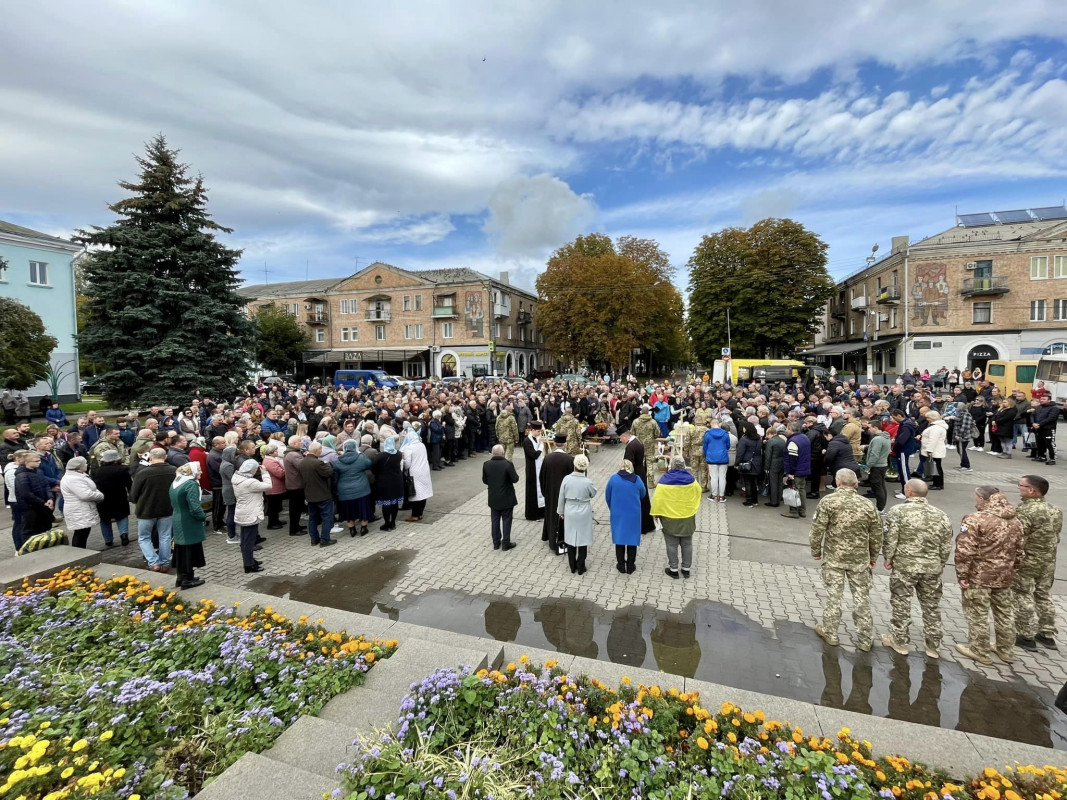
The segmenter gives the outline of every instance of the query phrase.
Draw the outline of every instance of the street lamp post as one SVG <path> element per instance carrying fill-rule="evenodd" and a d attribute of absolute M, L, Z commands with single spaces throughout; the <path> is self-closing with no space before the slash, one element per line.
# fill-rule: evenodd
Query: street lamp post
<path fill-rule="evenodd" d="M 871 315 L 869 287 L 865 279 L 864 284 L 864 313 L 865 317 L 864 328 L 864 336 L 866 343 L 866 364 L 867 382 L 873 382 L 873 351 L 870 326 Z M 866 260 L 866 265 L 868 268 L 874 264 L 876 259 L 875 252 L 876 254 L 879 245 L 875 244 L 872 249 L 871 253 Z"/>

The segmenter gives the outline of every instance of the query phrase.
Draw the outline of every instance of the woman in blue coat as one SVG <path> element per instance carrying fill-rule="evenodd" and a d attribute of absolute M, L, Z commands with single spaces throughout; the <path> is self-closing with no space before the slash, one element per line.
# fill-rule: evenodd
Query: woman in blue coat
<path fill-rule="evenodd" d="M 641 540 L 641 503 L 647 492 L 643 482 L 635 475 L 633 464 L 628 460 L 624 460 L 620 470 L 609 479 L 605 491 L 605 499 L 609 509 L 612 540 L 616 550 L 617 568 L 620 573 L 630 574 L 635 571 L 637 549 Z"/>

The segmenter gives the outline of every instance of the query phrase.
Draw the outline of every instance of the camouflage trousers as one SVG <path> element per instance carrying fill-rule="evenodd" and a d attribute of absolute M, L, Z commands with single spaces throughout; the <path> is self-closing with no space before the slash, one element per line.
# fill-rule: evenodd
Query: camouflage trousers
<path fill-rule="evenodd" d="M 867 567 L 856 569 L 846 569 L 830 567 L 824 565 L 822 569 L 826 598 L 823 613 L 822 627 L 829 637 L 836 639 L 842 613 L 842 603 L 846 581 L 850 588 L 853 604 L 853 620 L 857 629 L 857 645 L 870 646 L 873 640 L 873 624 L 870 603 L 870 592 L 872 584 L 871 570 Z"/>
<path fill-rule="evenodd" d="M 1017 574 L 1012 586 L 1016 629 L 1019 636 L 1032 640 L 1038 634 L 1051 637 L 1057 633 L 1055 614 L 1055 608 L 1051 595 L 1055 574 L 1055 561 L 1037 567 L 1026 567 L 1026 573 Z"/>
<path fill-rule="evenodd" d="M 941 574 L 910 573 L 894 570 L 890 577 L 891 609 L 891 630 L 894 641 L 901 645 L 909 645 L 909 630 L 911 621 L 912 601 L 913 595 L 917 595 L 922 615 L 926 648 L 937 651 L 940 647 L 943 635 L 940 605 L 943 590 Z"/>
<path fill-rule="evenodd" d="M 978 655 L 987 657 L 991 655 L 989 632 L 989 615 L 992 608 L 994 623 L 995 649 L 999 653 L 1010 654 L 1014 648 L 1016 638 L 1014 616 L 1013 593 L 1011 588 L 973 587 L 962 591 L 962 605 L 968 628 L 969 647 Z"/>
<path fill-rule="evenodd" d="M 507 443 L 502 443 L 505 451 L 505 458 L 510 461 L 513 459 L 513 453 L 515 445 L 512 441 Z"/>
<path fill-rule="evenodd" d="M 709 476 L 707 464 L 704 460 L 703 455 L 701 454 L 690 459 L 691 471 L 696 481 L 701 487 L 703 491 L 707 491 L 708 487 L 708 482 Z"/>

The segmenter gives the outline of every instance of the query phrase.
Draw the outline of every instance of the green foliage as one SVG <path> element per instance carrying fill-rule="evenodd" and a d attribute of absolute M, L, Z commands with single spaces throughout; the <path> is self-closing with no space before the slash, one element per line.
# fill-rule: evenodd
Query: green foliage
<path fill-rule="evenodd" d="M 141 172 L 137 181 L 118 184 L 132 195 L 108 207 L 119 216 L 113 225 L 80 232 L 77 240 L 95 249 L 82 265 L 86 322 L 78 340 L 86 360 L 106 366 L 100 377 L 107 388 L 108 401 L 116 405 L 183 402 L 198 390 L 213 398 L 233 393 L 246 371 L 253 343 L 253 328 L 244 313 L 244 301 L 236 292 L 238 284 L 236 265 L 241 253 L 218 242 L 216 234 L 232 232 L 214 222 L 207 213 L 207 193 L 201 177 L 189 177 L 188 166 L 177 162 L 178 151 L 169 148 L 162 134 L 147 143 L 145 156 L 137 159 Z"/>
<path fill-rule="evenodd" d="M 317 713 L 331 697 L 363 682 L 367 671 L 376 660 L 391 654 L 396 642 L 368 641 L 326 631 L 303 618 L 293 622 L 267 608 L 255 608 L 242 617 L 205 601 L 196 603 L 128 576 L 98 581 L 90 570 L 61 572 L 34 587 L 0 597 L 0 705 L 0 795 L 38 800 L 48 797 L 152 798 L 170 800 L 191 796 L 246 752 L 264 751 L 300 715 Z"/>
<path fill-rule="evenodd" d="M 310 341 L 308 332 L 295 317 L 272 303 L 258 309 L 256 316 L 256 334 L 255 357 L 259 364 L 276 373 L 283 373 L 291 371 L 295 361 L 299 360 Z"/>
<path fill-rule="evenodd" d="M 27 389 L 46 377 L 51 354 L 58 343 L 55 338 L 47 334 L 40 316 L 24 305 L 8 298 L 0 298 L 0 387 L 21 390 Z"/>
<path fill-rule="evenodd" d="M 535 312 L 537 327 L 544 334 L 546 350 L 575 362 L 590 359 L 606 360 L 616 369 L 627 366 L 634 347 L 646 347 L 662 360 L 683 359 L 686 347 L 681 295 L 671 282 L 673 271 L 666 254 L 654 240 L 620 237 L 615 243 L 602 233 L 578 237 L 555 252 L 535 284 L 541 299 Z"/>
<path fill-rule="evenodd" d="M 689 261 L 690 283 L 688 326 L 696 357 L 707 365 L 720 356 L 720 349 L 728 344 L 726 310 L 730 312 L 733 355 L 745 358 L 790 354 L 807 342 L 816 331 L 825 305 L 832 295 L 834 285 L 826 270 L 826 245 L 816 235 L 791 219 L 764 219 L 748 229 L 731 228 L 703 237 Z"/>

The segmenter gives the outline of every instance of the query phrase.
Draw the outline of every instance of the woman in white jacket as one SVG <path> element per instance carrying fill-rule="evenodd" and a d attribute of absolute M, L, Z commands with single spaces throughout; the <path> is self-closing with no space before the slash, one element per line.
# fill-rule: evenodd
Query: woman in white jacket
<path fill-rule="evenodd" d="M 66 465 L 64 477 L 61 479 L 60 488 L 64 503 L 64 523 L 72 535 L 72 546 L 86 549 L 89 533 L 94 525 L 99 525 L 100 519 L 97 504 L 104 500 L 104 496 L 86 472 L 88 463 L 85 458 L 79 456 L 69 460 Z"/>
<path fill-rule="evenodd" d="M 259 524 L 264 518 L 263 495 L 272 488 L 272 478 L 254 459 L 248 458 L 232 477 L 232 486 L 236 500 L 234 515 L 234 522 L 240 529 L 240 542 L 245 574 L 262 571 L 261 563 L 254 558 L 253 554 L 259 539 Z"/>
<path fill-rule="evenodd" d="M 928 468 L 927 473 L 931 477 L 925 478 L 934 490 L 944 490 L 944 474 L 942 463 L 947 451 L 947 438 L 948 426 L 939 413 L 934 411 L 928 411 L 926 417 L 928 424 L 921 434 L 920 441 L 921 445 L 920 452 L 922 457 L 928 462 L 932 460 L 935 468 L 935 475 Z"/>

